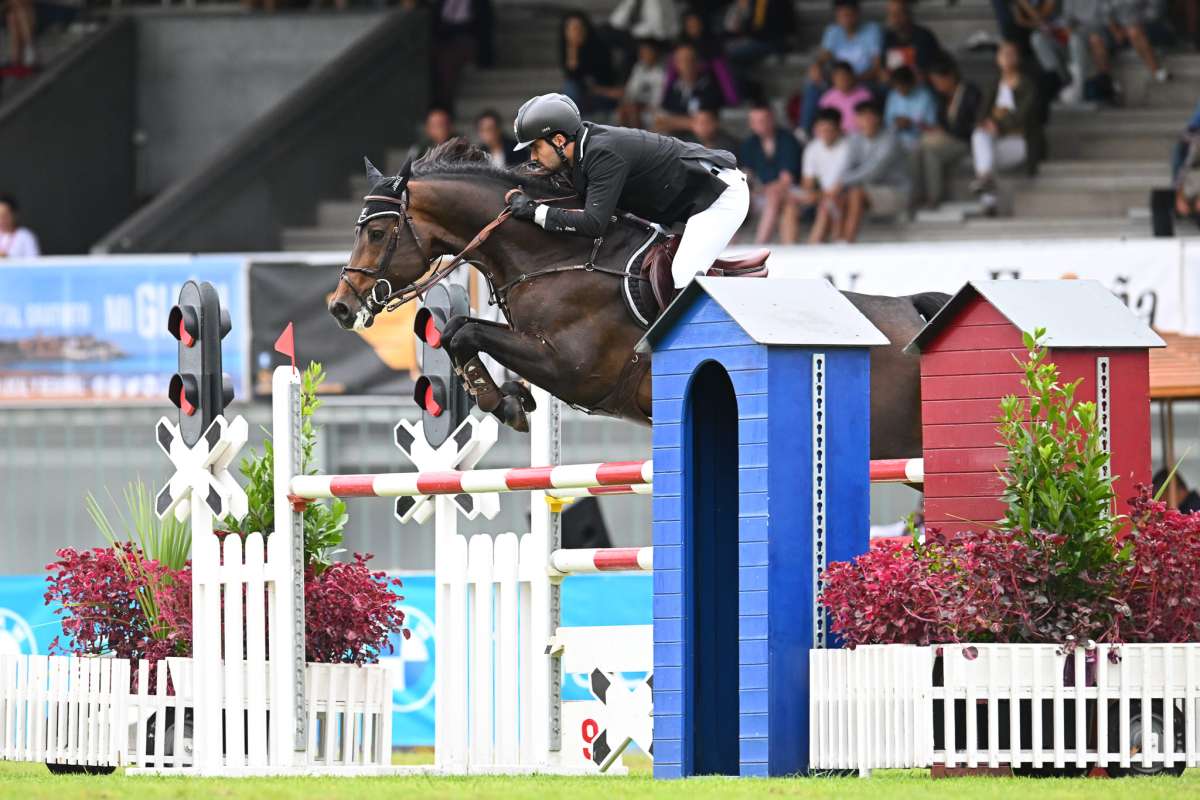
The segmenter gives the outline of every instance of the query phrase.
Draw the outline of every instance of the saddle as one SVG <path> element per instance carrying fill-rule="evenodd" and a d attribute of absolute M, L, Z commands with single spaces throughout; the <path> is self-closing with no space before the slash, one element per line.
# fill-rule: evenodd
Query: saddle
<path fill-rule="evenodd" d="M 675 287 L 671 269 L 673 261 L 679 247 L 680 239 L 679 235 L 670 235 L 648 248 L 641 267 L 641 278 L 648 282 L 658 306 L 655 315 L 671 303 L 679 291 Z M 759 249 L 731 259 L 716 259 L 704 274 L 709 277 L 740 277 L 755 278 L 768 277 L 766 262 L 771 254 L 768 249 Z"/>

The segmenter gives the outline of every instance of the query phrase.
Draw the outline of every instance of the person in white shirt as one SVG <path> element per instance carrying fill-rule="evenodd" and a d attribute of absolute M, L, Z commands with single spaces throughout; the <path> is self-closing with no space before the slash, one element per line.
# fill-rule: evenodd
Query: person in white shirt
<path fill-rule="evenodd" d="M 809 239 L 810 244 L 821 244 L 830 233 L 840 227 L 840 220 L 845 214 L 844 194 L 841 190 L 842 179 L 848 164 L 848 146 L 841 127 L 841 113 L 837 108 L 826 107 L 818 110 L 814 121 L 813 138 L 805 147 L 802 159 L 800 197 L 801 203 L 817 206 L 817 214 Z"/>
<path fill-rule="evenodd" d="M 17 218 L 19 207 L 15 199 L 10 195 L 0 195 L 0 258 L 35 258 L 41 255 L 36 236 L 28 228 L 18 227 Z"/>

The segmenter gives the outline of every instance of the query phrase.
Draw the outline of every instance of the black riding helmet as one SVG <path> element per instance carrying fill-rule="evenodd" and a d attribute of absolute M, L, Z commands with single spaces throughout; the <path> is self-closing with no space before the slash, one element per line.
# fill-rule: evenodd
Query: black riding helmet
<path fill-rule="evenodd" d="M 518 142 L 514 149 L 518 151 L 528 148 L 536 139 L 548 139 L 558 133 L 564 134 L 568 140 L 574 140 L 582 128 L 582 121 L 580 112 L 574 101 L 564 94 L 558 93 L 551 93 L 533 97 L 522 105 L 516 116 L 514 124 L 514 132 Z"/>

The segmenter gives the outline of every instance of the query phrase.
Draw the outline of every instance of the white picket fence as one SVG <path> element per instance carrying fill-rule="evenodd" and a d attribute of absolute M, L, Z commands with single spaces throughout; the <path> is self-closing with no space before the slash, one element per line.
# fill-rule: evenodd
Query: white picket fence
<path fill-rule="evenodd" d="M 131 772 L 194 772 L 194 662 L 183 657 L 159 662 L 152 681 L 149 661 L 136 662 L 137 690 L 131 691 L 131 661 L 121 658 L 9 655 L 0 658 L 0 760 L 26 761 L 97 766 L 127 766 Z M 307 756 L 310 765 L 369 770 L 391 763 L 391 679 L 385 667 L 309 663 L 306 668 L 306 685 L 309 699 Z M 211 707 L 226 732 L 248 716 L 244 704 L 222 703 L 219 696 Z M 231 737 L 224 738 L 223 762 L 244 763 L 248 747 L 266 747 L 265 734 L 258 744 L 253 737 L 236 744 Z M 242 754 L 228 750 L 241 744 Z"/>
<path fill-rule="evenodd" d="M 1200 644 L 1100 645 L 1066 652 L 1054 645 L 981 644 L 920 647 L 903 645 L 867 646 L 849 650 L 813 650 L 810 655 L 810 767 L 815 770 L 857 770 L 864 773 L 877 768 L 945 767 L 1085 768 L 1093 765 L 1140 769 L 1200 766 Z M 1146 719 L 1149 735 L 1141 734 Z"/>

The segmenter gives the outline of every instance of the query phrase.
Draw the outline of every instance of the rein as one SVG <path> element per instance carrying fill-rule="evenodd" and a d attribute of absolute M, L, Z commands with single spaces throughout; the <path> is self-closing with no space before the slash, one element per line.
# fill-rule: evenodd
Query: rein
<path fill-rule="evenodd" d="M 381 312 L 391 311 L 419 297 L 446 278 L 463 263 L 471 263 L 467 256 L 487 241 L 493 232 L 512 216 L 511 207 L 506 206 L 497 217 L 483 227 L 451 261 L 422 278 L 398 289 L 394 289 L 386 273 L 399 242 L 401 220 L 409 232 L 419 252 L 423 252 L 420 239 L 408 209 L 406 189 L 399 197 L 372 194 L 364 197 L 364 202 L 378 201 L 396 206 L 399 211 L 382 213 L 396 216 L 398 221 L 390 230 L 388 240 L 375 267 L 344 266 L 340 278 L 352 292 L 368 315 L 363 323 L 367 326 L 372 324 L 374 316 Z M 626 271 L 598 266 L 594 263 L 604 241 L 603 237 L 597 237 L 587 263 L 552 267 L 523 274 L 499 287 L 491 287 L 490 304 L 499 306 L 507 319 L 512 319 L 508 306 L 508 294 L 516 286 L 548 275 L 574 271 L 598 272 L 620 278 L 626 277 Z M 362 295 L 346 275 L 351 272 L 360 273 L 376 279 L 367 296 Z M 539 199 L 537 203 L 548 203 L 579 197 L 573 194 L 560 197 Z M 435 260 L 442 257 L 426 257 L 426 273 L 431 267 Z M 505 196 L 506 204 L 514 192 L 520 189 L 512 189 Z"/>

